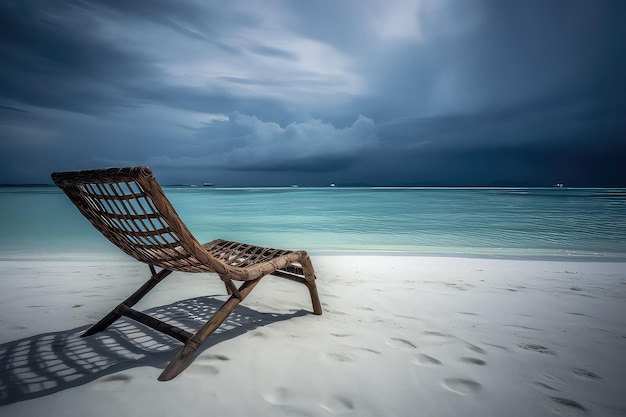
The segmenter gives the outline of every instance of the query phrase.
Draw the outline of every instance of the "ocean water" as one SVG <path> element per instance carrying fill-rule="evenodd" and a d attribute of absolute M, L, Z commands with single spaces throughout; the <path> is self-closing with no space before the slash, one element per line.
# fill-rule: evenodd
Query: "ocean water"
<path fill-rule="evenodd" d="M 313 253 L 346 251 L 501 257 L 520 257 L 619 260 L 626 260 L 626 189 L 517 188 L 250 188 L 164 187 L 165 192 L 189 228 L 201 243 L 219 238 L 290 249 L 306 249 Z M 79 213 L 60 190 L 54 187 L 0 187 L 0 259 L 54 259 L 100 257 L 126 257 L 93 228 Z"/>

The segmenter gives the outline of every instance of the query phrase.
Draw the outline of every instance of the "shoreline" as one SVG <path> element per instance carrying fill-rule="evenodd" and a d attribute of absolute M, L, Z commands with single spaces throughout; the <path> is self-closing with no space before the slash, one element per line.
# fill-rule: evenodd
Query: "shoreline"
<path fill-rule="evenodd" d="M 174 380 L 164 383 L 155 379 L 180 346 L 177 341 L 165 340 L 123 318 L 96 337 L 79 338 L 79 334 L 118 304 L 149 277 L 146 266 L 122 254 L 114 259 L 42 262 L 1 261 L 0 290 L 0 414 L 9 417 L 40 415 L 52 416 L 174 415 L 185 402 L 193 416 L 210 408 L 215 415 L 304 416 L 351 415 L 368 416 L 393 415 L 456 416 L 594 415 L 619 416 L 626 412 L 626 400 L 621 393 L 626 374 L 626 322 L 626 263 L 383 255 L 366 256 L 343 253 L 339 255 L 312 254 L 324 315 L 313 316 L 307 290 L 297 283 L 269 276 L 253 291 L 188 368 Z M 164 318 L 195 325 L 225 300 L 223 284 L 215 275 L 174 273 L 137 305 L 139 311 L 158 311 Z M 192 316 L 180 315 L 191 308 Z"/>
<path fill-rule="evenodd" d="M 415 250 L 371 249 L 315 249 L 307 251 L 310 256 L 393 256 L 399 256 L 429 258 L 454 258 L 514 260 L 541 261 L 570 262 L 626 262 L 626 253 L 606 253 L 579 251 L 574 250 L 554 252 L 541 249 L 537 249 L 518 251 L 514 250 L 500 251 L 487 250 L 483 251 L 476 250 L 458 251 Z M 122 253 L 112 246 L 108 252 L 84 252 L 45 254 L 41 253 L 13 254 L 6 256 L 0 255 L 0 262 L 45 262 L 68 261 L 81 261 L 138 262 L 129 256 Z"/>

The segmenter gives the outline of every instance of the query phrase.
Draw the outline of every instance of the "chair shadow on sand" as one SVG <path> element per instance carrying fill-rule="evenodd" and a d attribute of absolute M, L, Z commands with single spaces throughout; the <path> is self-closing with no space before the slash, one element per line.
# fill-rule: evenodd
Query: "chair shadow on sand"
<path fill-rule="evenodd" d="M 105 331 L 85 338 L 79 337 L 88 326 L 57 332 L 42 334 L 10 342 L 0 345 L 0 406 L 48 395 L 70 388 L 81 385 L 110 374 L 135 367 L 148 366 L 162 368 L 171 360 L 172 352 L 183 347 L 180 342 L 137 322 L 122 317 Z M 194 331 L 205 323 L 224 302 L 214 296 L 203 296 L 145 310 L 148 314 L 186 330 Z M 228 340 L 265 325 L 309 314 L 304 309 L 288 314 L 262 313 L 240 306 L 200 348 L 197 354 L 218 343 Z"/>

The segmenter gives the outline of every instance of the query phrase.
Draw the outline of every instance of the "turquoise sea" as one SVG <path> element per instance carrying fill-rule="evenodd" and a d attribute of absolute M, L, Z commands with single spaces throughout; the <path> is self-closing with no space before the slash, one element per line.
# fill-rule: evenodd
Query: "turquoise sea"
<path fill-rule="evenodd" d="M 166 193 L 189 228 L 201 242 L 218 238 L 292 249 L 306 249 L 313 253 L 346 251 L 502 257 L 519 257 L 618 260 L 626 260 L 626 189 L 530 188 L 249 188 L 164 187 Z M 126 258 L 83 219 L 60 189 L 41 187 L 0 187 L 0 259 L 59 259 L 103 256 Z"/>

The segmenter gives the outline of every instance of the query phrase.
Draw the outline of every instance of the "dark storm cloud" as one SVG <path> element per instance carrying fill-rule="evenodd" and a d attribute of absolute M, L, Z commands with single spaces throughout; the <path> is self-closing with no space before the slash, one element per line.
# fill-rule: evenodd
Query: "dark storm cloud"
<path fill-rule="evenodd" d="M 453 28 L 458 25 L 458 29 L 440 33 L 412 48 L 400 45 L 375 58 L 373 77 L 377 91 L 375 98 L 383 97 L 382 101 L 376 100 L 369 104 L 372 112 L 380 112 L 391 118 L 395 114 L 469 112 L 513 104 L 558 94 L 567 95 L 579 91 L 593 99 L 604 101 L 616 99 L 624 85 L 623 74 L 625 63 L 620 39 L 624 36 L 624 29 L 620 29 L 624 8 L 620 3 L 576 1 L 504 2 L 497 1 L 471 2 L 474 6 L 472 12 L 464 16 L 453 10 L 449 15 L 456 18 L 446 22 Z"/>
<path fill-rule="evenodd" d="M 113 109 L 120 106 L 128 107 L 138 102 L 124 93 L 125 83 L 120 74 L 128 78 L 155 76 L 159 71 L 147 58 L 133 52 L 125 50 L 102 39 L 97 34 L 98 23 L 89 15 L 62 2 L 60 10 L 57 3 L 28 1 L 20 2 L 2 1 L 0 5 L 0 54 L 7 65 L 0 66 L 0 89 L 3 99 L 35 106 L 90 113 Z"/>
<path fill-rule="evenodd" d="M 0 53 L 7 64 L 0 67 L 0 89 L 3 98 L 36 106 L 88 113 L 95 113 L 140 105 L 156 96 L 160 99 L 175 86 L 162 70 L 157 59 L 120 41 L 106 34 L 102 20 L 123 17 L 132 25 L 140 21 L 157 24 L 185 35 L 204 38 L 209 37 L 223 49 L 217 37 L 211 35 L 220 22 L 218 12 L 213 16 L 192 3 L 161 1 L 64 1 L 54 2 L 27 0 L 23 2 L 0 1 Z M 252 23 L 244 15 L 230 16 L 240 24 Z M 207 101 L 220 100 L 208 91 Z M 187 94 L 183 86 L 178 96 Z M 193 106 L 195 93 L 188 100 Z M 227 106 L 226 111 L 236 110 Z"/>
<path fill-rule="evenodd" d="M 617 156 L 623 152 L 626 127 L 623 121 L 626 62 L 623 45 L 625 2 L 573 0 L 506 2 L 492 0 L 451 2 L 429 0 L 315 1 L 222 2 L 150 0 L 128 0 L 0 1 L 0 182 L 42 181 L 50 170 L 110 164 L 149 164 L 163 171 L 162 179 L 178 182 L 204 176 L 244 179 L 256 171 L 255 185 L 289 182 L 280 178 L 297 177 L 298 183 L 326 183 L 331 172 L 336 183 L 546 184 L 552 181 L 583 185 L 626 184 Z"/>
<path fill-rule="evenodd" d="M 354 155 L 312 155 L 307 157 L 283 158 L 279 155 L 266 164 L 255 161 L 251 164 L 247 164 L 243 162 L 235 166 L 227 166 L 221 167 L 225 170 L 231 171 L 254 172 L 261 173 L 265 172 L 286 173 L 300 172 L 301 173 L 329 173 L 348 168 L 352 166 L 358 158 Z"/>
<path fill-rule="evenodd" d="M 16 113 L 14 112 L 21 113 L 29 113 L 24 110 L 17 108 L 9 106 L 6 106 L 0 105 L 0 114 L 7 112 Z"/>
<path fill-rule="evenodd" d="M 618 186 L 626 184 L 626 173 L 622 168 L 621 155 L 626 154 L 625 121 L 620 115 L 622 109 L 612 100 L 593 101 L 588 95 L 568 93 L 517 103 L 506 108 L 477 111 L 470 114 L 453 114 L 423 118 L 402 118 L 379 126 L 379 136 L 393 140 L 394 147 L 403 152 L 386 155 L 389 159 L 397 161 L 391 167 L 379 169 L 391 174 L 389 178 L 405 178 L 402 184 L 433 185 L 524 185 L 547 186 L 557 182 L 587 186 Z M 414 168 L 397 171 L 397 166 L 411 166 Z"/>

